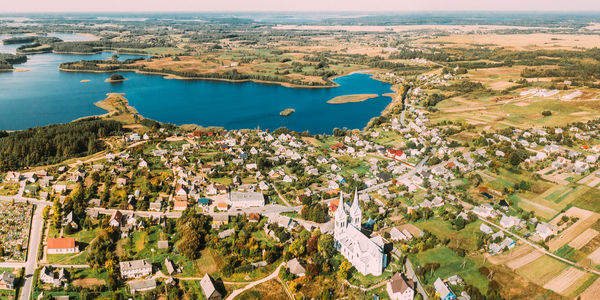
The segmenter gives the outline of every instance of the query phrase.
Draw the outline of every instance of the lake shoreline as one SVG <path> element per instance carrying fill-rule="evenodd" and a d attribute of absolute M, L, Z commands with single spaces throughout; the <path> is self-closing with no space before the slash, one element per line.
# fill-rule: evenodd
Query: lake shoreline
<path fill-rule="evenodd" d="M 293 88 L 306 88 L 310 89 L 321 88 L 330 88 L 339 87 L 339 84 L 333 81 L 333 85 L 327 86 L 313 86 L 297 85 L 289 83 L 283 82 L 270 81 L 251 79 L 246 79 L 236 80 L 221 78 L 205 78 L 187 77 L 160 72 L 148 71 L 143 71 L 135 69 L 126 69 L 104 70 L 79 70 L 65 69 L 59 67 L 58 69 L 59 71 L 70 72 L 93 73 L 104 73 L 127 72 L 134 72 L 139 74 L 163 76 L 165 80 L 166 79 L 187 80 L 191 80 L 195 81 L 197 80 L 216 81 L 238 83 L 253 82 L 263 84 L 281 85 L 281 86 Z M 353 73 L 332 77 L 332 79 L 345 76 L 350 75 L 357 72 L 353 72 Z"/>

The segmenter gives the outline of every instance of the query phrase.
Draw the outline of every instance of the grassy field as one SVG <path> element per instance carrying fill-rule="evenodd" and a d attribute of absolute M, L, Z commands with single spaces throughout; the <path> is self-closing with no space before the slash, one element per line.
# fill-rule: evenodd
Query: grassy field
<path fill-rule="evenodd" d="M 423 230 L 427 230 L 439 238 L 449 238 L 452 242 L 452 246 L 458 246 L 465 249 L 475 251 L 477 247 L 476 243 L 477 235 L 481 221 L 478 220 L 465 226 L 465 228 L 459 231 L 456 231 L 452 228 L 450 223 L 440 219 L 432 219 L 427 221 L 415 223 L 416 226 Z"/>

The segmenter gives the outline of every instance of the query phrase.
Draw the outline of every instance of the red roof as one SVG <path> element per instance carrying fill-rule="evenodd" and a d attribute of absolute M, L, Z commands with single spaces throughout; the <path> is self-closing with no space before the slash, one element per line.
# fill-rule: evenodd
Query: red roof
<path fill-rule="evenodd" d="M 446 165 L 448 168 L 456 167 L 455 166 L 454 162 L 451 162 Z"/>
<path fill-rule="evenodd" d="M 337 143 L 331 146 L 332 151 L 333 150 L 339 149 L 345 146 L 344 145 L 344 144 L 340 142 L 338 143 Z"/>
<path fill-rule="evenodd" d="M 73 238 L 48 238 L 47 243 L 47 248 L 50 249 L 70 249 L 75 248 L 75 239 Z"/>
<path fill-rule="evenodd" d="M 397 156 L 401 156 L 403 155 L 403 151 L 398 149 L 389 149 L 388 152 L 393 155 Z"/>

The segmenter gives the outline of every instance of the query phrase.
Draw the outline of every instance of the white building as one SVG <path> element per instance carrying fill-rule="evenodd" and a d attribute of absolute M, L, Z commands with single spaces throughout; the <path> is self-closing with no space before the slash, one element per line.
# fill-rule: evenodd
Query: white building
<path fill-rule="evenodd" d="M 129 261 L 120 262 L 120 270 L 122 278 L 138 278 L 152 274 L 152 265 L 148 259 L 139 260 Z"/>
<path fill-rule="evenodd" d="M 334 236 L 337 250 L 363 275 L 371 274 L 377 276 L 381 275 L 386 263 L 386 256 L 383 249 L 384 245 L 383 239 L 379 236 L 370 238 L 361 232 L 361 228 L 362 212 L 359 204 L 358 193 L 355 192 L 354 200 L 350 209 L 350 214 L 348 215 L 344 207 L 345 206 L 342 196 L 340 192 L 340 202 L 334 216 L 335 223 Z M 347 221 L 350 216 L 350 222 Z"/>
<path fill-rule="evenodd" d="M 229 197 L 232 207 L 237 208 L 253 207 L 264 206 L 265 204 L 265 200 L 263 194 L 260 192 L 231 192 Z"/>

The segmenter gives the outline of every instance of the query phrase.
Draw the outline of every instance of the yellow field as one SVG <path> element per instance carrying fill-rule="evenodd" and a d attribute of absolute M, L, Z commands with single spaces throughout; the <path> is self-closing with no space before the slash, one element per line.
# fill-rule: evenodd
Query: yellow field
<path fill-rule="evenodd" d="M 480 34 L 470 35 L 464 34 L 444 36 L 433 38 L 423 39 L 416 42 L 419 44 L 427 44 L 436 43 L 445 44 L 446 47 L 462 47 L 472 45 L 492 45 L 514 50 L 558 49 L 594 48 L 600 44 L 600 36 L 596 35 L 577 35 L 573 34 L 569 35 L 553 34 L 537 33 L 535 34 L 509 34 L 505 35 L 497 34 Z"/>

